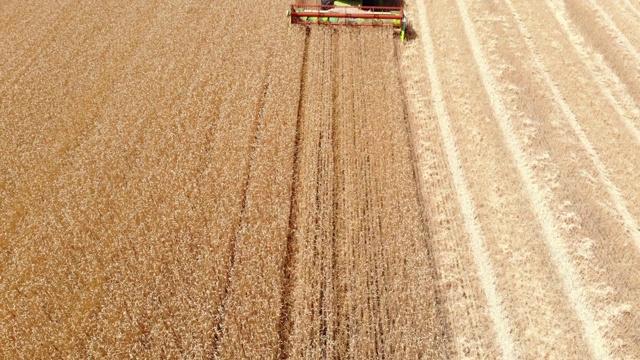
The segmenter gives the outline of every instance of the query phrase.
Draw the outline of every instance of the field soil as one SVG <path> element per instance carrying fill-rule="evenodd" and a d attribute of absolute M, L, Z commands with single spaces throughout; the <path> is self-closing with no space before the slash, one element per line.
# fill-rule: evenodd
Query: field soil
<path fill-rule="evenodd" d="M 283 0 L 222 2 L 169 0 L 88 2 L 65 0 L 0 0 L 0 358 L 398 359 L 640 359 L 640 85 L 640 5 L 639 1 L 575 0 L 404 0 L 410 26 L 405 44 L 389 28 L 290 26 L 285 14 L 291 3 Z"/>

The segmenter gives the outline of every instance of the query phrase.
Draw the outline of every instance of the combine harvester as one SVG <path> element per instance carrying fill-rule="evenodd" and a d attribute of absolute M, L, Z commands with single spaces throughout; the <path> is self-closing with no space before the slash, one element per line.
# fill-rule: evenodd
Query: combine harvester
<path fill-rule="evenodd" d="M 379 6 L 367 6 L 371 3 L 377 3 L 374 1 L 323 1 L 323 4 L 316 5 L 312 4 L 293 4 L 287 14 L 290 18 L 291 24 L 339 26 L 371 26 L 392 27 L 395 32 L 399 33 L 402 41 L 404 42 L 407 22 L 403 7 Z"/>

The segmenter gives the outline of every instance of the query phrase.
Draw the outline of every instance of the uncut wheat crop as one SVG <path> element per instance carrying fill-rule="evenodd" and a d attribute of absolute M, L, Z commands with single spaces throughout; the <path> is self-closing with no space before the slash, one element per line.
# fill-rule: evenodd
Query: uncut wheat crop
<path fill-rule="evenodd" d="M 272 0 L 256 4 L 251 1 L 121 1 L 101 2 L 0 0 L 0 296 L 0 359 L 62 358 L 252 358 L 432 358 L 442 355 L 443 326 L 437 310 L 433 267 L 421 205 L 398 67 L 397 42 L 390 29 L 340 29 L 289 27 L 285 14 L 288 2 Z"/>

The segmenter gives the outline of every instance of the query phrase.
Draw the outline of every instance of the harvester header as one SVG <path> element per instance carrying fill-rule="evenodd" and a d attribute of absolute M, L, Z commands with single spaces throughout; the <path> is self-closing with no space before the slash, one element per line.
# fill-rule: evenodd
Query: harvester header
<path fill-rule="evenodd" d="M 339 26 L 366 26 L 389 27 L 400 33 L 402 41 L 404 41 L 407 22 L 403 7 L 375 6 L 345 6 L 325 5 L 303 4 L 292 4 L 288 13 L 290 18 L 291 24 L 316 25 Z"/>

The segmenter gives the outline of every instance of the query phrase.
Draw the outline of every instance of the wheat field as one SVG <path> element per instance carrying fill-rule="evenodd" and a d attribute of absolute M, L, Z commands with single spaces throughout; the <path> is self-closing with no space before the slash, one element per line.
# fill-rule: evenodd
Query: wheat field
<path fill-rule="evenodd" d="M 289 25 L 285 14 L 290 2 L 282 0 L 253 1 L 153 0 L 144 1 L 0 0 L 0 359 L 640 359 L 640 23 L 640 3 L 636 0 L 453 0 L 404 0 L 410 28 L 405 44 L 389 29 Z"/>
<path fill-rule="evenodd" d="M 0 76 L 2 80 L 0 186 L 2 197 L 0 284 L 0 358 L 263 358 L 380 357 L 412 358 L 435 355 L 443 334 L 436 309 L 432 267 L 414 174 L 392 33 L 385 30 L 288 29 L 282 0 L 255 7 L 248 2 L 221 3 L 201 1 L 42 2 L 2 1 Z"/>

